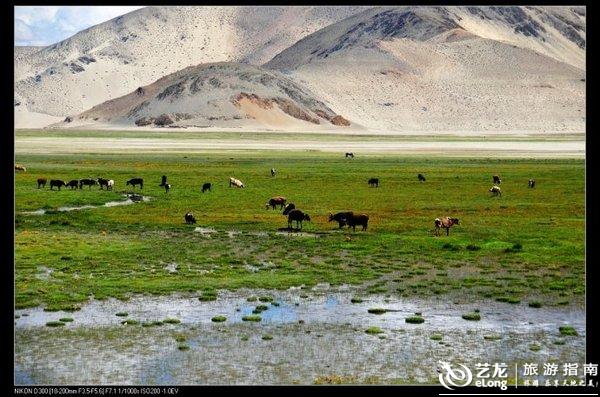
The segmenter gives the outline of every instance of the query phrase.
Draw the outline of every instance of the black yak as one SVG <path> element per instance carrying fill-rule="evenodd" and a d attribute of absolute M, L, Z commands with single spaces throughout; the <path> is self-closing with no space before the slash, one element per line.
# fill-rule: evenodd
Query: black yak
<path fill-rule="evenodd" d="M 129 180 L 126 183 L 127 187 L 129 185 L 131 185 L 134 189 L 136 185 L 140 185 L 140 189 L 143 189 L 143 179 L 141 178 L 133 178 Z"/>
<path fill-rule="evenodd" d="M 367 229 L 369 217 L 367 214 L 361 214 L 357 215 L 353 214 L 346 218 L 346 223 L 348 224 L 349 228 L 352 227 L 354 232 L 355 231 L 356 225 L 361 225 L 364 232 Z"/>
<path fill-rule="evenodd" d="M 196 224 L 196 220 L 192 212 L 187 212 L 184 216 L 184 217 L 186 224 Z"/>
<path fill-rule="evenodd" d="M 289 212 L 296 208 L 295 204 L 293 203 L 288 203 L 284 208 L 283 213 L 282 213 L 284 216 L 289 214 Z"/>
<path fill-rule="evenodd" d="M 73 189 L 77 189 L 79 185 L 79 180 L 70 180 L 65 186 L 70 188 Z"/>
<path fill-rule="evenodd" d="M 91 188 L 91 186 L 96 185 L 99 183 L 94 179 L 84 178 L 79 181 L 79 188 L 82 189 L 83 187 L 84 186 L 88 186 L 90 190 Z"/>
<path fill-rule="evenodd" d="M 62 189 L 61 188 L 61 186 L 66 186 L 65 182 L 61 180 L 50 180 L 50 190 L 54 190 L 53 189 L 54 186 L 58 187 L 58 190 Z"/>
<path fill-rule="evenodd" d="M 348 212 L 339 212 L 335 214 L 331 213 L 329 215 L 329 222 L 336 221 L 338 222 L 339 226 L 340 229 L 347 224 L 347 219 L 354 214 L 350 211 L 346 211 Z"/>
<path fill-rule="evenodd" d="M 311 221 L 311 219 L 309 215 L 305 213 L 298 209 L 292 209 L 288 214 L 288 227 L 291 231 L 292 227 L 292 221 L 296 221 L 297 228 L 302 229 L 302 222 L 305 221 Z"/>
<path fill-rule="evenodd" d="M 368 185 L 371 186 L 378 187 L 379 185 L 379 179 L 377 178 L 372 178 L 368 180 Z"/>

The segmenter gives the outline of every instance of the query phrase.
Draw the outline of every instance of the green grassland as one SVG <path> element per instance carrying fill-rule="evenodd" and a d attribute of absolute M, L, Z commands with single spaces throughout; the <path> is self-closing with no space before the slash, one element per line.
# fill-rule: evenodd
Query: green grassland
<path fill-rule="evenodd" d="M 509 301 L 537 298 L 546 305 L 582 302 L 584 291 L 585 189 L 583 160 L 516 160 L 438 158 L 386 156 L 359 156 L 354 159 L 317 152 L 240 152 L 179 155 L 168 154 L 78 155 L 61 156 L 17 155 L 16 162 L 26 165 L 27 172 L 15 174 L 15 291 L 17 308 L 43 305 L 50 310 L 75 308 L 90 297 L 126 299 L 134 293 L 166 294 L 179 291 L 195 293 L 244 287 L 279 288 L 328 282 L 335 285 L 346 283 L 365 285 L 364 293 L 416 296 L 451 294 L 468 299 L 479 297 Z M 144 177 L 143 193 L 153 198 L 150 202 L 110 208 L 99 208 L 37 216 L 20 212 L 121 200 L 127 178 Z M 319 237 L 291 237 L 275 233 L 288 223 L 279 210 L 264 209 L 266 200 L 280 194 L 311 215 L 312 222 L 303 224 L 305 232 L 319 233 Z M 100 191 L 97 186 L 76 191 L 37 189 L 36 179 L 42 177 L 67 180 L 87 177 L 115 179 L 114 192 Z M 352 232 L 328 222 L 328 213 L 348 210 L 369 214 L 369 230 Z M 459 217 L 461 224 L 452 228 L 449 236 L 433 237 L 433 219 L 444 216 Z M 193 210 L 199 226 L 215 228 L 217 233 L 205 236 L 184 223 L 183 213 Z M 502 198 L 492 198 L 488 192 L 494 173 L 502 176 Z M 247 184 L 245 189 L 228 188 L 228 178 L 232 175 Z M 158 184 L 165 173 L 172 188 L 167 195 Z M 203 194 L 199 191 L 203 182 L 213 182 L 213 192 Z M 370 188 L 366 181 L 372 177 L 380 178 L 380 188 Z M 178 265 L 176 274 L 163 269 L 173 261 Z M 526 187 L 529 177 L 537 180 L 536 189 Z M 428 177 L 424 184 L 417 181 L 418 172 Z M 271 166 L 279 172 L 274 179 L 269 175 Z M 242 232 L 231 237 L 227 231 Z"/>

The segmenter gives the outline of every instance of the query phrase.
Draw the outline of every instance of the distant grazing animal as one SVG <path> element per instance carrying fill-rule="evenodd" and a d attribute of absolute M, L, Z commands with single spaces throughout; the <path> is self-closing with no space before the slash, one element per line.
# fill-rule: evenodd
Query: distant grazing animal
<path fill-rule="evenodd" d="M 276 174 L 276 170 L 273 168 L 271 168 L 270 173 L 271 171 L 271 175 L 273 178 Z"/>
<path fill-rule="evenodd" d="M 167 193 L 168 193 L 171 187 L 172 186 L 168 183 L 167 182 L 164 186 L 166 194 Z"/>
<path fill-rule="evenodd" d="M 502 196 L 501 189 L 500 190 L 499 186 L 494 186 L 488 190 L 491 192 L 493 196 Z"/>
<path fill-rule="evenodd" d="M 22 171 L 26 172 L 26 167 L 22 165 L 18 164 L 15 164 L 15 171 Z"/>
<path fill-rule="evenodd" d="M 240 188 L 244 188 L 244 184 L 239 180 L 232 177 L 230 177 L 229 182 L 229 187 L 234 186 Z"/>
<path fill-rule="evenodd" d="M 501 180 L 499 176 L 497 175 L 493 175 L 493 182 L 494 184 L 498 184 L 498 186 L 501 182 Z"/>
<path fill-rule="evenodd" d="M 426 180 L 426 178 L 424 177 L 425 176 L 419 173 L 418 176 L 418 180 L 421 182 L 425 182 Z"/>
<path fill-rule="evenodd" d="M 81 179 L 79 182 L 79 188 L 82 189 L 83 187 L 84 186 L 88 186 L 90 190 L 92 188 L 90 187 L 99 183 L 97 181 L 93 179 L 85 178 L 86 179 Z"/>
<path fill-rule="evenodd" d="M 39 189 L 41 185 L 41 187 L 45 187 L 47 180 L 44 178 L 38 178 L 37 181 L 38 190 Z"/>
<path fill-rule="evenodd" d="M 445 228 L 447 232 L 447 237 L 449 234 L 449 229 L 454 225 L 459 225 L 459 219 L 457 218 L 452 218 L 446 217 L 442 219 L 438 218 L 434 219 L 435 233 L 438 237 L 440 234 L 440 230 L 441 228 Z"/>
<path fill-rule="evenodd" d="M 296 220 L 296 224 L 297 228 L 302 229 L 302 222 L 306 220 L 310 222 L 311 220 L 309 215 L 305 213 L 298 209 L 292 209 L 288 214 L 288 227 L 291 231 L 292 227 L 292 222 Z"/>
<path fill-rule="evenodd" d="M 534 188 L 535 186 L 536 181 L 533 179 L 529 179 L 528 184 L 528 185 L 530 188 Z"/>
<path fill-rule="evenodd" d="M 140 185 L 140 189 L 143 189 L 143 179 L 141 178 L 132 178 L 126 182 L 126 186 L 131 185 L 134 189 L 136 185 Z"/>
<path fill-rule="evenodd" d="M 212 185 L 211 183 L 204 183 L 202 187 L 202 193 L 204 193 L 206 191 L 211 191 Z"/>
<path fill-rule="evenodd" d="M 287 203 L 289 204 L 285 205 L 282 215 L 288 215 L 290 211 L 294 210 L 296 207 L 294 203 Z"/>
<path fill-rule="evenodd" d="M 356 225 L 361 225 L 364 232 L 367 229 L 368 223 L 369 218 L 367 214 L 361 214 L 357 215 L 353 214 L 346 218 L 346 223 L 348 224 L 349 228 L 352 227 L 354 232 L 355 231 Z"/>
<path fill-rule="evenodd" d="M 339 212 L 334 215 L 333 213 L 329 213 L 329 222 L 336 221 L 338 222 L 339 226 L 340 229 L 347 224 L 347 221 L 349 217 L 353 216 L 353 212 L 349 211 L 347 212 Z"/>
<path fill-rule="evenodd" d="M 184 217 L 186 224 L 195 224 L 196 222 L 196 220 L 192 213 L 193 212 L 187 212 L 184 216 Z"/>
<path fill-rule="evenodd" d="M 167 182 L 167 176 L 165 175 L 164 174 L 161 178 L 161 184 L 158 186 L 165 186 L 165 185 Z"/>
<path fill-rule="evenodd" d="M 103 186 L 106 186 L 108 191 L 108 181 L 110 180 L 102 178 L 98 178 L 97 180 L 99 185 L 100 185 L 100 189 L 102 190 Z"/>
<path fill-rule="evenodd" d="M 107 190 L 113 190 L 114 184 L 114 180 L 108 180 L 107 185 Z"/>
<path fill-rule="evenodd" d="M 71 180 L 64 186 L 71 188 L 71 190 L 73 189 L 77 189 L 79 185 L 79 180 Z"/>
<path fill-rule="evenodd" d="M 272 197 L 266 204 L 266 208 L 267 210 L 270 206 L 274 210 L 279 205 L 281 210 L 282 209 L 283 209 L 287 201 L 285 197 L 279 196 L 275 196 L 277 197 Z"/>
<path fill-rule="evenodd" d="M 347 152 L 346 154 L 345 152 L 345 156 L 346 158 L 351 157 L 349 158 L 354 158 L 354 154 L 351 152 Z"/>
<path fill-rule="evenodd" d="M 370 186 L 378 187 L 379 183 L 379 179 L 377 178 L 372 178 L 368 180 L 369 187 Z"/>
<path fill-rule="evenodd" d="M 50 190 L 54 190 L 53 189 L 54 186 L 58 187 L 58 190 L 62 189 L 61 188 L 61 186 L 66 186 L 65 182 L 61 180 L 50 180 Z"/>

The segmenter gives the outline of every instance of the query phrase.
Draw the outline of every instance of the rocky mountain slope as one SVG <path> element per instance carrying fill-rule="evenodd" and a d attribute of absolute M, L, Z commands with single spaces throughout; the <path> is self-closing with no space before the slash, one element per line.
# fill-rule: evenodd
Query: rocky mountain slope
<path fill-rule="evenodd" d="M 484 131 L 583 132 L 585 128 L 585 10 L 577 8 L 479 7 L 391 7 L 367 10 L 313 33 L 279 54 L 264 66 L 280 71 L 307 86 L 334 109 L 352 120 L 359 120 L 370 129 L 400 131 Z"/>
<path fill-rule="evenodd" d="M 58 125 L 134 125 L 153 126 L 169 118 L 172 126 L 303 129 L 367 129 L 375 132 L 430 133 L 457 132 L 554 133 L 585 132 L 586 7 L 400 7 L 147 7 L 83 31 L 66 40 L 48 47 L 15 49 L 15 111 L 17 126 L 46 125 L 69 116 L 72 121 Z"/>
<path fill-rule="evenodd" d="M 284 130 L 298 128 L 329 128 L 337 126 L 348 126 L 350 123 L 316 98 L 312 93 L 279 73 L 248 64 L 222 62 L 189 67 L 160 79 L 152 84 L 138 88 L 127 95 L 108 101 L 65 121 L 56 125 L 60 128 L 93 124 L 108 124 L 124 126 L 162 126 L 197 127 L 220 126 L 232 127 L 240 126 L 264 129 L 275 128 Z"/>
<path fill-rule="evenodd" d="M 189 7 L 166 7 L 143 8 L 82 31 L 63 41 L 46 47 L 34 49 L 15 48 L 15 94 L 23 110 L 61 117 L 78 113 L 107 100 L 121 96 L 140 86 L 149 84 L 164 76 L 189 66 L 210 62 L 233 61 L 261 64 L 306 35 L 364 9 L 364 7 L 227 7 L 223 6 Z"/>

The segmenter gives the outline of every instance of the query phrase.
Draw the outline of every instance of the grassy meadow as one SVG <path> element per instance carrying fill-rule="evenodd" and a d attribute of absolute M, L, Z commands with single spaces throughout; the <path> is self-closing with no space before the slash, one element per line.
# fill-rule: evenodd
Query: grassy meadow
<path fill-rule="evenodd" d="M 188 292 L 209 297 L 214 290 L 245 287 L 278 288 L 327 282 L 337 285 L 347 283 L 365 285 L 364 293 L 415 296 L 450 294 L 463 299 L 488 298 L 512 303 L 537 301 L 546 306 L 582 302 L 584 292 L 585 188 L 583 160 L 528 160 L 406 157 L 375 155 L 345 159 L 343 155 L 314 152 L 229 152 L 205 154 L 17 155 L 15 161 L 25 165 L 28 171 L 15 173 L 15 291 L 17 308 L 43 305 L 48 310 L 74 310 L 91 297 L 126 299 L 134 293 L 166 294 L 174 292 Z M 153 199 L 147 203 L 27 216 L 21 212 L 122 200 L 126 179 L 144 177 L 143 193 Z M 280 210 L 265 210 L 265 201 L 280 194 L 313 218 L 302 230 L 319 236 L 288 236 L 275 233 L 288 224 Z M 100 191 L 98 186 L 78 191 L 37 189 L 37 177 L 65 180 L 102 177 L 116 180 L 115 191 Z M 336 223 L 328 223 L 328 213 L 347 210 L 367 213 L 370 218 L 368 231 L 339 231 Z M 449 236 L 433 237 L 433 219 L 444 216 L 458 217 L 461 224 L 452 228 Z M 493 174 L 501 175 L 502 198 L 494 198 L 488 194 Z M 247 184 L 245 189 L 228 188 L 228 178 L 232 175 Z M 183 215 L 191 209 L 199 225 L 185 225 Z M 167 194 L 158 184 L 164 173 L 173 189 Z M 213 228 L 218 232 L 207 235 L 194 231 L 195 226 Z M 213 192 L 202 194 L 200 188 L 204 182 L 213 182 Z M 379 177 L 380 188 L 368 187 L 368 178 Z M 528 178 L 536 178 L 536 188 L 527 188 Z M 176 262 L 178 272 L 170 272 L 164 268 Z M 425 174 L 427 181 L 419 184 L 417 173 Z M 270 177 L 270 167 L 277 168 L 277 177 Z"/>

